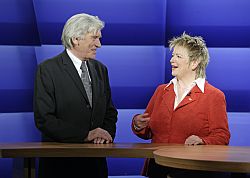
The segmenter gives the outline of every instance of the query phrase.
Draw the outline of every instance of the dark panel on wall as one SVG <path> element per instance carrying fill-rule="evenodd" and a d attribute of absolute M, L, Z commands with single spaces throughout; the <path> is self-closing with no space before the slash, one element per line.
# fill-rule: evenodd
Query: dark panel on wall
<path fill-rule="evenodd" d="M 0 45 L 39 45 L 40 43 L 39 36 L 37 28 L 35 14 L 34 15 L 33 1 L 31 0 L 1 0 L 0 3 L 0 26 L 1 26 L 0 30 L 1 36 L 0 41 Z"/>
<path fill-rule="evenodd" d="M 70 0 L 72 1 L 64 0 L 36 0 L 34 3 L 41 40 L 41 44 L 61 44 L 61 35 L 64 24 L 68 18 L 74 14 L 84 12 L 99 16 L 106 24 L 106 25 L 103 31 L 103 36 L 102 43 L 106 45 L 157 45 L 164 44 L 165 36 L 165 20 L 166 0 L 159 1 L 151 0 L 128 0 L 124 1 L 108 0 L 104 1 L 100 0 Z"/>
<path fill-rule="evenodd" d="M 0 112 L 23 112 L 32 111 L 33 84 L 36 66 L 37 65 L 34 51 L 34 47 L 0 46 L 1 59 L 0 62 L 0 96 L 1 100 L 0 105 Z"/>
<path fill-rule="evenodd" d="M 250 47 L 250 19 L 249 21 L 250 13 L 249 9 L 250 7 L 250 0 L 219 0 L 221 1 L 213 0 L 202 0 L 204 1 L 194 0 L 185 1 L 179 0 L 167 0 L 167 16 L 166 20 L 167 26 L 167 41 L 174 36 L 178 36 L 185 31 L 192 35 L 199 35 L 203 36 L 206 40 L 209 47 Z"/>
<path fill-rule="evenodd" d="M 97 59 L 103 63 L 108 67 L 110 80 L 110 84 L 112 89 L 113 99 L 115 104 L 118 109 L 127 108 L 131 109 L 136 108 L 145 108 L 156 87 L 160 84 L 164 82 L 165 68 L 165 48 L 162 46 L 102 46 L 97 53 Z M 36 47 L 36 51 L 37 61 L 39 63 L 49 58 L 54 56 L 63 51 L 63 47 L 59 45 L 43 45 L 40 47 Z"/>
<path fill-rule="evenodd" d="M 154 91 L 158 85 L 164 82 L 165 68 L 165 50 L 163 46 L 105 46 L 100 49 L 97 58 L 101 60 L 105 64 L 108 66 L 110 79 L 112 89 L 114 104 L 120 109 L 128 108 L 130 109 L 141 108 L 145 108 Z"/>

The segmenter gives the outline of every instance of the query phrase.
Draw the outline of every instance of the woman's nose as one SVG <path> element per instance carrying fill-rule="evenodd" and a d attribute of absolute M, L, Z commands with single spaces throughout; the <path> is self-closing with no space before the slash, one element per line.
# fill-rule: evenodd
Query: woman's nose
<path fill-rule="evenodd" d="M 173 55 L 170 59 L 170 63 L 174 61 L 174 57 Z"/>

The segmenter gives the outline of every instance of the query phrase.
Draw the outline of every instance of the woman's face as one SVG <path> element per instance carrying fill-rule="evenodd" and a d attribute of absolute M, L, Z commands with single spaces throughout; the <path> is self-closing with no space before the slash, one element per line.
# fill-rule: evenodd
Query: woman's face
<path fill-rule="evenodd" d="M 192 69 L 192 64 L 189 63 L 189 56 L 188 51 L 185 47 L 179 46 L 175 46 L 173 51 L 171 60 L 170 61 L 172 68 L 172 75 L 179 79 L 181 79 L 188 76 L 193 76 L 194 72 Z"/>

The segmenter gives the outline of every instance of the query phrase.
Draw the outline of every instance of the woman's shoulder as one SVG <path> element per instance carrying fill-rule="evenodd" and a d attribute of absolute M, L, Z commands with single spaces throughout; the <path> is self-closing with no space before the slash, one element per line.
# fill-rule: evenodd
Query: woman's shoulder
<path fill-rule="evenodd" d="M 160 84 L 159 86 L 158 84 L 157 90 L 166 90 L 164 89 L 168 88 L 169 84 Z"/>
<path fill-rule="evenodd" d="M 158 85 L 155 91 L 155 93 L 160 94 L 160 93 L 164 93 L 164 91 L 168 90 L 171 86 L 168 84 L 161 84 L 159 85 Z"/>
<path fill-rule="evenodd" d="M 223 95 L 224 96 L 223 90 L 222 92 L 219 88 L 218 88 L 214 86 L 207 82 L 206 81 L 205 88 L 205 92 L 209 94 Z"/>

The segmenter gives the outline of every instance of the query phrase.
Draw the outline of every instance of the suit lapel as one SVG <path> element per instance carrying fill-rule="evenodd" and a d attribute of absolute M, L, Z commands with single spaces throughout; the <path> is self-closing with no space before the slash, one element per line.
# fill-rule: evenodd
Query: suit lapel
<path fill-rule="evenodd" d="M 174 106 L 175 94 L 173 90 L 173 84 L 172 84 L 164 89 L 165 91 L 165 92 L 162 97 L 164 98 L 162 98 L 164 105 L 166 105 L 170 113 L 171 112 L 172 114 Z"/>
<path fill-rule="evenodd" d="M 73 63 L 67 54 L 66 51 L 64 51 L 62 57 L 63 62 L 65 71 L 66 71 L 71 78 L 74 82 L 76 86 L 80 91 L 82 95 L 85 99 L 86 100 L 88 101 L 88 98 L 82 82 L 80 77 Z"/>
<path fill-rule="evenodd" d="M 92 99 L 93 109 L 95 105 L 95 103 L 98 99 L 98 92 L 100 88 L 100 81 L 98 80 L 98 76 L 94 65 L 92 60 L 93 60 L 95 59 L 91 59 L 87 61 L 87 63 L 91 79 L 92 85 Z"/>

